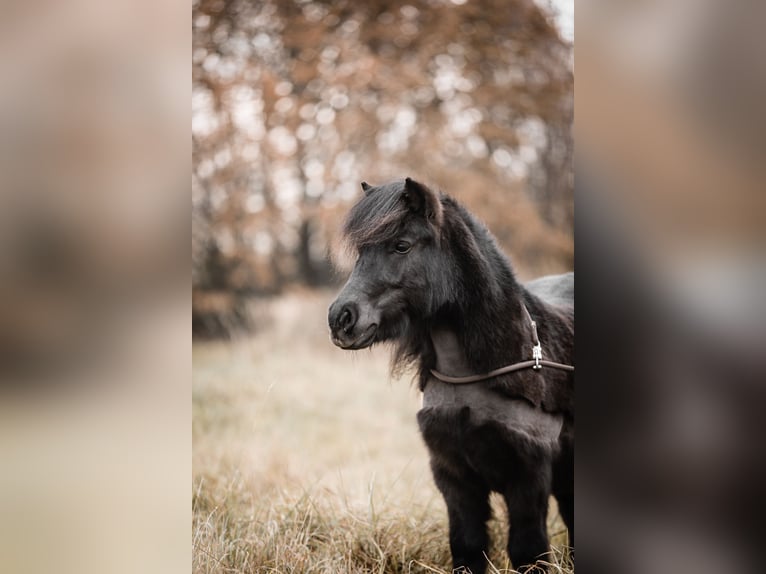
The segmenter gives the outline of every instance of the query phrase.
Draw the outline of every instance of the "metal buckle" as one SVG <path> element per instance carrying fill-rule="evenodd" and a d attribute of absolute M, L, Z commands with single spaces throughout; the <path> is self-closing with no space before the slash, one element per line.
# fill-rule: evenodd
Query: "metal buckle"
<path fill-rule="evenodd" d="M 533 347 L 533 358 L 535 362 L 532 368 L 535 370 L 541 369 L 542 365 L 539 363 L 542 358 L 542 349 L 540 343 L 535 344 Z"/>

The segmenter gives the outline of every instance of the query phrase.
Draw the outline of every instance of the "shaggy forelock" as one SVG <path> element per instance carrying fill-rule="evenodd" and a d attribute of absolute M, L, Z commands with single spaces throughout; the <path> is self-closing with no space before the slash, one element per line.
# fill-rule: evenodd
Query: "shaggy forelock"
<path fill-rule="evenodd" d="M 398 180 L 375 189 L 363 197 L 353 206 L 344 223 L 342 233 L 344 247 L 351 252 L 356 252 L 364 246 L 386 242 L 395 238 L 400 231 L 408 210 L 401 198 L 404 187 L 404 182 Z"/>

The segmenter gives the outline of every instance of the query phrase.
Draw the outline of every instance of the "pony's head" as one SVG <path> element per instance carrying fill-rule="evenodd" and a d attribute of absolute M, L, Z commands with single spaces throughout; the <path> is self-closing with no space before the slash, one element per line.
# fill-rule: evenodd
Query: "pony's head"
<path fill-rule="evenodd" d="M 408 325 L 428 318 L 447 302 L 452 288 L 454 264 L 448 250 L 444 248 L 443 234 L 444 214 L 440 195 L 422 184 L 408 178 L 376 187 L 363 183 L 364 196 L 351 209 L 343 228 L 343 237 L 347 248 L 356 258 L 350 277 L 339 295 L 329 308 L 328 320 L 333 343 L 344 349 L 362 349 L 378 342 L 397 339 L 406 333 Z"/>

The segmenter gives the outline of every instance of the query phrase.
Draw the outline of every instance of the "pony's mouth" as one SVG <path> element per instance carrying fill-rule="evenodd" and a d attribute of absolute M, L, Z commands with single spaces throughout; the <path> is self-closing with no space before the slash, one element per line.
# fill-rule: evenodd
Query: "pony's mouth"
<path fill-rule="evenodd" d="M 340 339 L 333 334 L 332 337 L 332 342 L 337 346 L 345 350 L 357 350 L 365 348 L 371 345 L 374 341 L 377 331 L 378 326 L 375 322 L 367 328 L 358 338 L 351 342 L 347 342 Z"/>

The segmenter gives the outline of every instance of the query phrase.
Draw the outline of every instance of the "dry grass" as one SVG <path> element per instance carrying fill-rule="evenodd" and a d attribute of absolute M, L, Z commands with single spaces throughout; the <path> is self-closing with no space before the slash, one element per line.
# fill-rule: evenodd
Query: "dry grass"
<path fill-rule="evenodd" d="M 328 341 L 325 320 L 330 294 L 296 294 L 276 300 L 257 320 L 266 327 L 253 337 L 231 343 L 207 343 L 194 345 L 193 412 L 193 563 L 195 572 L 290 573 L 450 573 L 450 559 L 447 541 L 446 509 L 430 478 L 426 450 L 418 434 L 415 417 L 420 397 L 407 381 L 390 381 L 385 349 L 354 354 L 335 349 Z M 496 518 L 491 521 L 494 545 L 488 572 L 510 572 L 505 552 L 505 512 L 498 500 L 493 500 Z M 551 572 L 573 573 L 562 550 L 567 537 L 553 505 L 548 520 L 554 546 Z"/>

